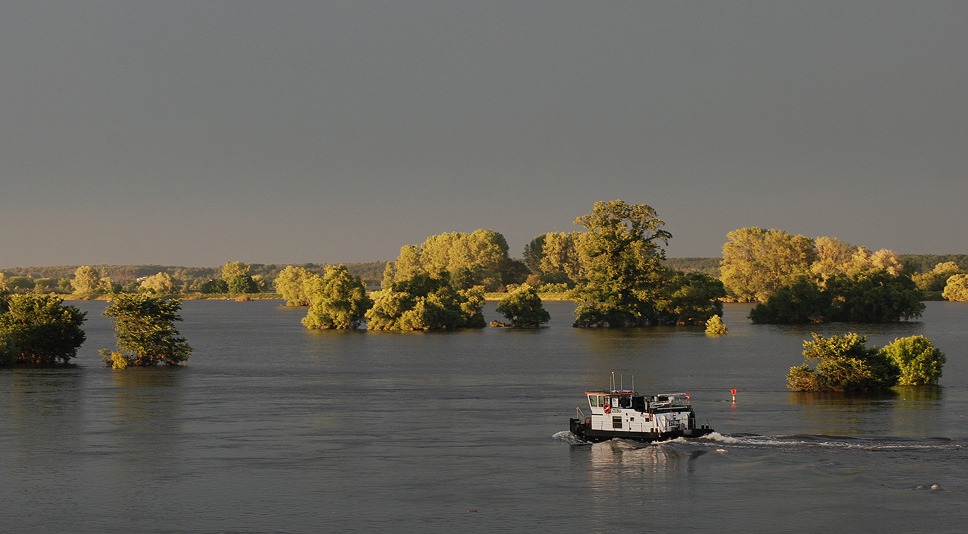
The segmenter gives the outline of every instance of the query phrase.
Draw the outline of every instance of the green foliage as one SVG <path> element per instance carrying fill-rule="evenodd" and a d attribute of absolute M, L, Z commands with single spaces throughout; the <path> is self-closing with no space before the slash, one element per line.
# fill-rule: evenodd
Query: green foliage
<path fill-rule="evenodd" d="M 374 293 L 373 307 L 365 313 L 369 330 L 433 330 L 463 328 L 478 328 L 486 326 L 483 316 L 484 294 L 483 288 L 477 287 L 465 290 L 456 290 L 451 284 L 451 275 L 444 270 L 433 275 L 421 273 L 408 278 L 390 282 L 389 278 L 396 278 L 390 268 L 381 291 Z"/>
<path fill-rule="evenodd" d="M 394 265 L 396 282 L 422 274 L 436 275 L 442 272 L 454 273 L 460 276 L 464 273 L 471 273 L 474 285 L 482 285 L 489 291 L 496 291 L 500 286 L 522 280 L 527 276 L 527 268 L 518 260 L 510 260 L 507 254 L 508 246 L 504 237 L 499 233 L 489 230 L 478 230 L 470 234 L 457 232 L 447 233 L 429 237 L 422 245 L 408 245 L 401 248 L 401 253 Z"/>
<path fill-rule="evenodd" d="M 715 315 L 707 321 L 705 333 L 709 335 L 726 335 L 729 331 L 719 315 Z"/>
<path fill-rule="evenodd" d="M 943 291 L 949 278 L 952 276 L 967 273 L 954 262 L 945 262 L 936 264 L 933 270 L 927 273 L 917 274 L 912 277 L 919 288 L 924 291 Z"/>
<path fill-rule="evenodd" d="M 795 390 L 815 392 L 830 391 L 850 392 L 857 391 L 875 391 L 892 387 L 898 382 L 898 370 L 887 357 L 876 348 L 865 348 L 866 337 L 853 333 L 825 338 L 813 332 L 813 341 L 804 341 L 804 357 L 811 362 L 818 362 L 813 370 L 806 364 L 792 368 L 787 376 L 788 387 Z"/>
<path fill-rule="evenodd" d="M 239 273 L 227 280 L 228 293 L 235 295 L 258 293 L 259 289 L 258 286 L 251 275 Z"/>
<path fill-rule="evenodd" d="M 687 275 L 667 270 L 663 286 L 663 294 L 655 306 L 655 316 L 650 319 L 651 324 L 682 325 L 703 324 L 715 315 L 722 315 L 723 309 L 722 298 L 727 297 L 723 283 L 704 272 L 695 272 Z"/>
<path fill-rule="evenodd" d="M 287 306 L 308 306 L 310 302 L 306 287 L 310 280 L 320 277 L 317 273 L 304 268 L 293 266 L 289 266 L 283 270 L 275 281 L 275 288 L 287 302 Z"/>
<path fill-rule="evenodd" d="M 539 275 L 542 274 L 541 263 L 544 256 L 543 248 L 547 234 L 542 234 L 531 240 L 525 247 L 523 255 L 525 263 L 532 273 Z"/>
<path fill-rule="evenodd" d="M 961 274 L 952 276 L 948 279 L 942 295 L 946 299 L 950 301 L 964 302 L 968 302 L 968 274 Z"/>
<path fill-rule="evenodd" d="M 213 279 L 202 283 L 199 287 L 201 293 L 206 294 L 219 294 L 228 293 L 229 291 L 228 283 L 224 280 L 220 279 Z"/>
<path fill-rule="evenodd" d="M 525 284 L 520 286 L 499 302 L 496 312 L 503 314 L 515 327 L 537 327 L 550 321 L 550 315 L 543 307 L 541 299 L 535 289 L 529 285 Z"/>
<path fill-rule="evenodd" d="M 922 294 L 910 277 L 904 273 L 893 277 L 886 269 L 874 269 L 867 271 L 844 275 L 837 275 L 826 281 L 826 288 L 831 297 L 831 308 L 828 320 L 838 322 L 888 322 L 921 317 L 925 306 L 921 301 Z"/>
<path fill-rule="evenodd" d="M 160 272 L 145 279 L 141 284 L 140 289 L 145 291 L 149 291 L 155 294 L 163 295 L 168 294 L 174 294 L 179 291 L 180 283 L 167 273 Z"/>
<path fill-rule="evenodd" d="M 903 273 L 893 276 L 885 269 L 874 269 L 867 271 L 833 275 L 824 282 L 824 288 L 816 281 L 802 276 L 790 285 L 783 287 L 764 303 L 760 303 L 750 312 L 749 317 L 754 323 L 795 323 L 852 322 L 870 323 L 889 322 L 920 317 L 924 309 L 924 304 L 920 302 L 921 293 L 909 276 Z"/>
<path fill-rule="evenodd" d="M 355 329 L 363 322 L 365 312 L 372 307 L 372 302 L 366 294 L 366 288 L 361 278 L 350 274 L 344 265 L 328 268 L 324 277 L 314 276 L 308 278 L 305 291 L 310 302 L 310 308 L 302 323 L 309 328 L 330 329 Z"/>
<path fill-rule="evenodd" d="M 960 269 L 964 271 L 968 271 L 968 255 L 964 254 L 946 254 L 944 255 L 900 255 L 899 257 L 905 267 L 905 271 L 912 273 L 925 273 L 930 271 L 940 263 L 954 263 Z"/>
<path fill-rule="evenodd" d="M 544 235 L 541 260 L 539 266 L 542 281 L 546 283 L 565 283 L 572 287 L 579 281 L 583 279 L 583 273 L 579 249 L 579 245 L 582 241 L 584 234 L 580 232 L 565 233 L 553 232 Z"/>
<path fill-rule="evenodd" d="M 892 362 L 899 372 L 898 384 L 903 386 L 932 384 L 936 383 L 942 374 L 942 368 L 947 359 L 939 349 L 933 347 L 930 341 L 923 336 L 918 335 L 904 338 L 899 338 L 882 349 L 882 354 Z"/>
<path fill-rule="evenodd" d="M 33 289 L 35 284 L 33 280 L 27 277 L 21 276 L 15 276 L 7 279 L 5 284 L 7 289 L 15 292 Z"/>
<path fill-rule="evenodd" d="M 51 365 L 57 363 L 66 363 L 77 354 L 77 350 L 87 338 L 81 327 L 86 318 L 86 312 L 82 312 L 73 306 L 65 306 L 59 297 L 27 294 L 12 296 L 4 302 L 4 311 L 0 315 L 0 362 L 42 365 Z"/>
<path fill-rule="evenodd" d="M 575 241 L 584 274 L 584 281 L 575 288 L 575 297 L 577 304 L 575 326 L 599 326 L 618 327 L 657 324 L 655 302 L 659 299 L 666 270 L 659 261 L 664 258 L 664 252 L 656 242 L 667 243 L 672 234 L 660 228 L 665 224 L 657 216 L 654 209 L 646 205 L 629 205 L 620 200 L 609 202 L 597 202 L 589 215 L 580 217 L 575 221 L 588 231 Z M 544 246 L 550 244 L 550 233 Z"/>
<path fill-rule="evenodd" d="M 118 359 L 124 358 L 128 361 L 126 365 L 143 366 L 153 366 L 160 362 L 169 365 L 176 365 L 186 361 L 193 350 L 175 327 L 173 322 L 183 320 L 179 314 L 182 303 L 180 299 L 171 299 L 157 298 L 144 293 L 141 294 L 119 294 L 113 303 L 106 308 L 103 315 L 111 318 L 114 325 L 119 352 L 100 350 L 106 364 L 119 369 Z"/>
<path fill-rule="evenodd" d="M 221 268 L 221 278 L 227 282 L 240 275 L 250 276 L 250 268 L 246 263 L 238 261 L 240 262 L 226 262 Z"/>
<path fill-rule="evenodd" d="M 729 240 L 723 247 L 723 257 L 721 265 L 721 278 L 728 292 L 734 299 L 747 301 L 766 300 L 784 286 L 801 276 L 807 275 L 811 265 L 816 258 L 814 240 L 801 236 L 791 236 L 786 232 L 773 229 L 769 230 L 753 227 L 733 231 L 726 234 Z"/>
<path fill-rule="evenodd" d="M 98 290 L 100 282 L 100 276 L 97 270 L 89 266 L 80 266 L 75 272 L 74 279 L 70 282 L 76 294 L 91 294 Z"/>
<path fill-rule="evenodd" d="M 815 281 L 804 276 L 799 278 L 791 285 L 780 288 L 767 302 L 759 304 L 751 310 L 748 316 L 754 323 L 819 323 L 827 321 L 830 313 L 831 299 L 830 295 L 819 287 Z"/>

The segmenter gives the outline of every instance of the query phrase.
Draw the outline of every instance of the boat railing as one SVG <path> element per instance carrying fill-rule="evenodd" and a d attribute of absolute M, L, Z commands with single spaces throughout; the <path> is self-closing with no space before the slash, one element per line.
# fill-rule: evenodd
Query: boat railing
<path fill-rule="evenodd" d="M 578 418 L 580 422 L 585 420 L 585 416 L 583 412 L 580 407 L 576 407 L 577 413 L 577 420 Z"/>

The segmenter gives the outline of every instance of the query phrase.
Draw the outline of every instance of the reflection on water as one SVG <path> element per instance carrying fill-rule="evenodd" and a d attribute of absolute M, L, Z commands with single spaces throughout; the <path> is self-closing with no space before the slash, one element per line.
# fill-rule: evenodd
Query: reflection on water
<path fill-rule="evenodd" d="M 180 367 L 151 367 L 111 371 L 110 405 L 113 410 L 111 421 L 113 429 L 108 435 L 113 438 L 112 450 L 131 457 L 175 458 L 179 453 L 178 445 L 182 440 L 175 439 L 182 427 L 181 387 L 182 376 L 188 370 Z"/>
<path fill-rule="evenodd" d="M 940 435 L 944 433 L 940 422 L 942 393 L 942 388 L 936 386 L 916 387 L 906 386 L 875 394 L 815 393 L 789 392 L 788 397 L 790 404 L 802 407 L 805 421 L 809 424 L 808 431 L 815 434 L 834 435 L 859 435 L 874 432 L 883 433 L 885 428 L 890 428 L 889 434 L 923 436 Z"/>
<path fill-rule="evenodd" d="M 620 440 L 612 440 L 590 445 L 590 454 L 588 471 L 593 487 L 606 487 L 614 482 L 614 477 L 618 475 L 649 475 L 652 480 L 660 480 L 667 476 L 679 477 L 682 473 L 692 471 L 694 467 L 691 462 L 708 451 L 700 449 L 694 449 L 687 443 L 677 443 L 673 442 L 650 445 Z"/>

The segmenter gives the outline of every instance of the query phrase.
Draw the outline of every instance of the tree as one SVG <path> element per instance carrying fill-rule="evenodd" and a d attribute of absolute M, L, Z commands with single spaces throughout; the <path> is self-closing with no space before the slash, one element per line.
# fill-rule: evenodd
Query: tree
<path fill-rule="evenodd" d="M 541 234 L 530 241 L 525 247 L 523 255 L 524 261 L 533 274 L 542 275 L 541 264 L 544 254 L 543 249 L 545 240 L 547 234 Z"/>
<path fill-rule="evenodd" d="M 697 272 L 686 275 L 680 272 L 667 270 L 661 298 L 656 302 L 656 314 L 653 324 L 676 325 L 701 325 L 716 315 L 723 315 L 723 306 L 721 299 L 727 296 L 723 283 L 704 272 Z"/>
<path fill-rule="evenodd" d="M 169 365 L 175 365 L 185 362 L 193 350 L 175 327 L 173 322 L 183 320 L 179 313 L 183 302 L 179 299 L 168 299 L 153 297 L 145 293 L 132 295 L 123 293 L 118 295 L 113 303 L 106 308 L 103 315 L 111 318 L 114 325 L 117 344 L 120 351 L 112 352 L 105 350 L 99 351 L 107 365 L 122 369 L 130 365 L 139 366 L 153 366 L 160 362 Z"/>
<path fill-rule="evenodd" d="M 927 291 L 943 291 L 950 277 L 960 274 L 966 274 L 955 262 L 943 262 L 937 264 L 930 272 L 917 275 L 912 277 L 920 289 Z"/>
<path fill-rule="evenodd" d="M 515 327 L 526 327 L 535 328 L 550 321 L 550 315 L 543 307 L 541 299 L 534 288 L 524 283 L 500 301 L 496 311 L 503 314 Z"/>
<path fill-rule="evenodd" d="M 253 277 L 247 274 L 237 274 L 227 280 L 227 288 L 229 293 L 235 295 L 257 293 L 258 291 L 258 286 Z"/>
<path fill-rule="evenodd" d="M 620 200 L 608 202 L 597 202 L 590 214 L 577 218 L 576 223 L 585 227 L 587 231 L 577 246 L 585 280 L 575 288 L 575 296 L 577 304 L 575 326 L 604 326 L 615 327 L 657 324 L 655 305 L 661 290 L 661 281 L 666 271 L 660 262 L 665 252 L 658 244 L 659 240 L 666 244 L 672 234 L 660 228 L 665 224 L 657 216 L 654 209 L 646 205 L 629 205 Z"/>
<path fill-rule="evenodd" d="M 792 284 L 781 288 L 764 303 L 760 303 L 750 311 L 748 317 L 755 323 L 790 324 L 820 323 L 829 321 L 831 302 L 830 294 L 822 290 L 815 281 L 803 276 L 798 279 Z"/>
<path fill-rule="evenodd" d="M 286 306 L 308 306 L 310 302 L 306 289 L 306 285 L 311 279 L 320 277 L 317 273 L 304 268 L 293 266 L 289 266 L 283 269 L 275 281 L 275 288 L 287 301 Z"/>
<path fill-rule="evenodd" d="M 381 290 L 373 294 L 373 307 L 365 313 L 369 330 L 433 330 L 463 328 L 480 328 L 486 326 L 482 312 L 484 303 L 483 288 L 478 286 L 465 290 L 457 290 L 450 284 L 451 276 L 446 270 L 433 275 L 422 273 L 403 280 L 392 281 L 388 279 L 395 274 L 388 268 Z"/>
<path fill-rule="evenodd" d="M 942 373 L 942 368 L 946 360 L 945 355 L 938 349 L 932 346 L 931 342 L 922 335 L 895 339 L 895 341 L 882 349 L 882 354 L 898 368 L 899 374 L 898 386 L 936 384 Z"/>
<path fill-rule="evenodd" d="M 514 283 L 517 278 L 523 279 L 526 275 L 524 267 L 508 259 L 508 246 L 504 237 L 499 233 L 489 230 L 478 230 L 470 234 L 458 232 L 446 233 L 430 237 L 421 245 L 410 245 L 402 247 L 400 255 L 394 265 L 396 281 L 405 280 L 420 274 L 435 274 L 444 271 L 454 273 L 468 269 L 473 275 L 475 285 L 484 285 L 488 290 L 495 291 L 503 284 Z"/>
<path fill-rule="evenodd" d="M 221 278 L 227 282 L 239 275 L 250 275 L 250 266 L 243 262 L 226 262 L 221 268 Z"/>
<path fill-rule="evenodd" d="M 942 295 L 946 300 L 953 301 L 964 302 L 968 301 L 968 274 L 960 274 L 958 275 L 953 275 L 948 279 Z"/>
<path fill-rule="evenodd" d="M 224 280 L 220 279 L 212 279 L 214 280 L 209 280 L 200 284 L 199 288 L 201 293 L 206 294 L 219 294 L 228 293 L 229 291 L 228 283 Z"/>
<path fill-rule="evenodd" d="M 162 295 L 178 293 L 180 283 L 167 273 L 160 272 L 155 275 L 147 277 L 141 284 L 140 289 Z"/>
<path fill-rule="evenodd" d="M 543 254 L 539 267 L 542 274 L 541 280 L 546 283 L 567 283 L 571 286 L 583 279 L 582 267 L 579 250 L 579 245 L 584 234 L 580 232 L 565 233 L 553 232 L 544 235 Z"/>
<path fill-rule="evenodd" d="M 76 294 L 88 294 L 93 293 L 97 290 L 100 283 L 100 276 L 97 270 L 89 266 L 80 266 L 75 272 L 74 279 L 70 282 Z"/>
<path fill-rule="evenodd" d="M 372 306 L 372 302 L 366 294 L 365 285 L 360 277 L 349 274 L 345 265 L 328 268 L 324 277 L 315 276 L 309 279 L 306 290 L 310 303 L 310 308 L 302 323 L 309 328 L 330 329 L 355 329 L 362 323 L 365 314 Z"/>
<path fill-rule="evenodd" d="M 723 247 L 723 258 L 721 264 L 721 278 L 728 293 L 736 299 L 748 301 L 757 300 L 764 301 L 784 286 L 801 276 L 808 274 L 811 266 L 817 257 L 813 240 L 800 235 L 792 236 L 783 231 L 774 229 L 768 230 L 754 227 L 736 230 L 727 234 L 729 240 Z"/>
<path fill-rule="evenodd" d="M 831 308 L 829 312 L 828 320 L 838 322 L 889 322 L 920 317 L 926 306 L 921 302 L 922 293 L 908 275 L 901 273 L 895 277 L 886 269 L 873 269 L 868 271 L 844 275 L 837 275 L 825 281 L 826 289 L 831 298 Z"/>
<path fill-rule="evenodd" d="M 0 361 L 23 363 L 38 365 L 51 365 L 57 363 L 68 363 L 70 359 L 76 357 L 77 350 L 87 338 L 81 327 L 86 318 L 86 312 L 82 312 L 73 306 L 65 306 L 59 296 L 23 294 L 12 296 L 3 303 L 4 312 L 0 314 L 0 354 Z"/>
<path fill-rule="evenodd" d="M 818 363 L 813 370 L 806 364 L 792 368 L 787 376 L 789 388 L 801 391 L 819 392 L 826 391 L 875 391 L 892 387 L 897 383 L 899 373 L 888 357 L 876 348 L 865 348 L 866 337 L 853 333 L 825 338 L 818 334 L 812 333 L 813 341 L 804 341 L 803 355 L 809 361 Z"/>

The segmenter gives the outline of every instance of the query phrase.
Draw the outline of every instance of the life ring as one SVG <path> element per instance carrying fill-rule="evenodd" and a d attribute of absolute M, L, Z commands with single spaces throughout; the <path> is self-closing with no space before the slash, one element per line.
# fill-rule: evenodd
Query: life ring
<path fill-rule="evenodd" d="M 603 407 L 605 413 L 608 414 L 612 411 L 611 410 L 610 405 L 606 403 Z"/>

